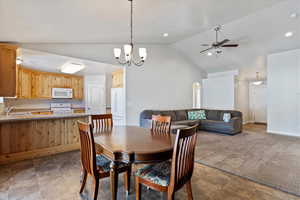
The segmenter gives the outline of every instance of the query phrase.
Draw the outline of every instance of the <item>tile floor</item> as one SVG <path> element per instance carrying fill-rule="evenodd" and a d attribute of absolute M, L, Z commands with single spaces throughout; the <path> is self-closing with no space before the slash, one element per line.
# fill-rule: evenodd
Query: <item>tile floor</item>
<path fill-rule="evenodd" d="M 79 162 L 80 155 L 79 151 L 75 151 L 37 159 L 20 162 L 3 166 L 0 166 L 0 200 L 86 200 L 91 199 L 92 193 L 92 183 L 90 178 L 83 194 L 81 195 L 78 194 L 80 183 L 80 160 Z M 225 173 L 215 169 L 204 166 L 196 163 L 192 183 L 194 199 L 199 200 L 261 200 L 293 200 L 300 199 L 296 197 L 265 186 L 260 185 L 242 178 Z M 110 199 L 109 179 L 105 179 L 100 182 L 99 194 L 98 199 Z M 163 194 L 143 188 L 142 199 L 147 200 L 163 199 Z M 123 178 L 120 177 L 119 186 L 118 199 L 136 199 L 133 191 L 127 198 L 123 186 Z M 176 194 L 176 199 L 186 199 L 185 190 L 183 189 Z"/>

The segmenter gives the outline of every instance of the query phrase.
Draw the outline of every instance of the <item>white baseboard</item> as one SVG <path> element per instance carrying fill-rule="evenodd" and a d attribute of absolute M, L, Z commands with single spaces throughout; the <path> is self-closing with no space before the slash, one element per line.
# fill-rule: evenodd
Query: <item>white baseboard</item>
<path fill-rule="evenodd" d="M 271 130 L 269 129 L 268 128 L 267 133 L 274 134 L 283 135 L 287 136 L 300 137 L 300 133 L 294 133 L 282 131 Z"/>

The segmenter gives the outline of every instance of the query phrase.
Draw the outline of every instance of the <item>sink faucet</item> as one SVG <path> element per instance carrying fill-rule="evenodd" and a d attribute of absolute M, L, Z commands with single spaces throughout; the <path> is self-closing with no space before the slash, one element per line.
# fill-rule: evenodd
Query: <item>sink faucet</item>
<path fill-rule="evenodd" d="M 6 108 L 6 114 L 8 117 L 9 113 L 15 108 L 13 106 Z"/>

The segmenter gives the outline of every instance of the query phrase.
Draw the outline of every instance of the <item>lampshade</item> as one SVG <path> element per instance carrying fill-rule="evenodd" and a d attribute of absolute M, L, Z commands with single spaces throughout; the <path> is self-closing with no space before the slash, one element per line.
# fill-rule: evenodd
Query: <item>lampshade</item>
<path fill-rule="evenodd" d="M 124 50 L 126 63 L 127 62 L 131 60 L 132 52 L 132 46 L 130 45 L 124 45 Z"/>
<path fill-rule="evenodd" d="M 132 46 L 127 44 L 125 46 L 124 44 L 124 49 L 125 55 L 131 54 L 132 52 Z"/>
<path fill-rule="evenodd" d="M 147 53 L 146 48 L 139 48 L 139 55 L 142 60 L 146 60 L 147 56 Z"/>
<path fill-rule="evenodd" d="M 115 58 L 120 58 L 121 54 L 121 49 L 119 48 L 114 48 L 114 54 Z"/>

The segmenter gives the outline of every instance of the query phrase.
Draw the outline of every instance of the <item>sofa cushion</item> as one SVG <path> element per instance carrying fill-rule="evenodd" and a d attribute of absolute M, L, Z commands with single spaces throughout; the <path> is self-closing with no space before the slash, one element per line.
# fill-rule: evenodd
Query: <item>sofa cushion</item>
<path fill-rule="evenodd" d="M 186 110 L 177 110 L 175 111 L 176 117 L 176 121 L 188 120 L 187 119 L 187 114 Z"/>
<path fill-rule="evenodd" d="M 176 116 L 175 111 L 153 111 L 152 114 L 154 115 L 169 116 L 171 117 L 171 121 L 175 121 L 174 120 L 176 121 Z"/>
<path fill-rule="evenodd" d="M 222 120 L 220 117 L 220 111 L 214 110 L 206 110 L 206 118 L 209 120 Z"/>
<path fill-rule="evenodd" d="M 188 114 L 188 120 L 197 120 L 206 119 L 206 115 L 205 110 L 199 110 L 195 111 L 189 111 Z"/>
<path fill-rule="evenodd" d="M 180 121 L 174 121 L 173 120 L 172 125 L 183 125 L 192 126 L 200 123 L 200 120 L 184 120 Z"/>
<path fill-rule="evenodd" d="M 201 120 L 201 124 L 200 129 L 205 130 L 211 131 L 215 131 L 225 133 L 227 132 L 230 133 L 234 131 L 234 127 L 232 123 L 230 122 L 228 123 L 223 121 L 217 120 Z"/>
<path fill-rule="evenodd" d="M 229 122 L 231 118 L 231 113 L 227 112 L 226 114 L 224 111 L 223 116 L 222 118 L 224 122 Z"/>

